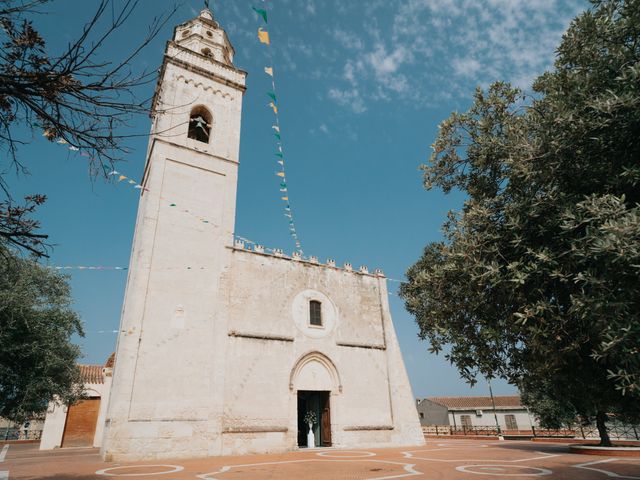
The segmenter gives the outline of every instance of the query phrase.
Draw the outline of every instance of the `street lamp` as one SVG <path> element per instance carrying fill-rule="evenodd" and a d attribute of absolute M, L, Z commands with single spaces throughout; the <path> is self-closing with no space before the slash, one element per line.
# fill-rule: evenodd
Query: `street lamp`
<path fill-rule="evenodd" d="M 496 409 L 495 402 L 494 398 L 490 381 L 490 378 L 487 378 L 492 405 L 493 409 L 494 417 L 497 429 L 498 436 L 499 440 L 504 440 L 504 438 L 501 431 L 501 428 L 498 421 Z"/>

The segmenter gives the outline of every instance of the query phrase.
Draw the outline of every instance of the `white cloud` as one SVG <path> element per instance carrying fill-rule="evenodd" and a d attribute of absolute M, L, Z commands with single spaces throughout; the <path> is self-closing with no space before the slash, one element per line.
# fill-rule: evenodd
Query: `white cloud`
<path fill-rule="evenodd" d="M 336 102 L 337 104 L 351 108 L 354 113 L 364 113 L 367 109 L 358 89 L 356 88 L 342 90 L 337 88 L 331 88 L 327 93 L 328 98 Z"/>

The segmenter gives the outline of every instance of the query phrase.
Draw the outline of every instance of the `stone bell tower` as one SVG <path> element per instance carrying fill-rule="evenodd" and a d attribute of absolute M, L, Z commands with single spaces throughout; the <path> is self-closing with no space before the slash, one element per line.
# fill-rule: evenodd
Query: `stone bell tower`
<path fill-rule="evenodd" d="M 109 403 L 102 449 L 103 458 L 111 460 L 210 455 L 219 451 L 220 423 L 223 397 L 216 393 L 224 390 L 225 311 L 219 290 L 220 278 L 229 265 L 233 240 L 242 102 L 246 73 L 233 66 L 233 49 L 225 32 L 214 19 L 209 9 L 203 9 L 198 17 L 176 27 L 173 38 L 167 44 L 153 102 L 152 127 L 147 154 L 117 347 L 114 375 Z"/>

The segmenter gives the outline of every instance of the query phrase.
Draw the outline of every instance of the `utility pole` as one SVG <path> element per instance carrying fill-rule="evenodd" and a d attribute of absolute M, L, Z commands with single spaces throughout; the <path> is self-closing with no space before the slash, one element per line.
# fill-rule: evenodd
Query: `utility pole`
<path fill-rule="evenodd" d="M 499 440 L 504 440 L 498 420 L 497 415 L 496 409 L 495 402 L 490 381 L 489 377 L 487 380 L 493 409 L 494 417 L 497 429 L 498 435 Z"/>

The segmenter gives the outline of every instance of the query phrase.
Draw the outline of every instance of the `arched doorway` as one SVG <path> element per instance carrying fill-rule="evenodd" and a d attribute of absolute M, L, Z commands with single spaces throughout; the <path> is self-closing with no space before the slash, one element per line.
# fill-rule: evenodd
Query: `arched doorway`
<path fill-rule="evenodd" d="M 301 357 L 296 363 L 291 372 L 290 381 L 290 389 L 296 393 L 297 399 L 297 446 L 302 447 L 332 446 L 331 410 L 333 397 L 341 392 L 342 388 L 339 375 L 333 362 L 326 356 L 319 352 L 310 352 Z M 311 422 L 313 435 L 309 435 L 309 422 Z"/>

